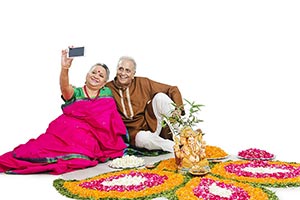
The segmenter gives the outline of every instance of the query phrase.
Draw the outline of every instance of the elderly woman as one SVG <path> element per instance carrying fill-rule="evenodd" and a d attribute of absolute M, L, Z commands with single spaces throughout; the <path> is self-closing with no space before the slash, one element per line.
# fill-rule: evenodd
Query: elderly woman
<path fill-rule="evenodd" d="M 19 174 L 39 173 L 44 172 L 55 174 L 60 174 L 78 169 L 94 166 L 100 162 L 104 162 L 110 159 L 123 156 L 126 145 L 123 140 L 123 136 L 126 135 L 126 128 L 118 112 L 110 89 L 105 85 L 109 77 L 109 70 L 106 65 L 98 63 L 94 65 L 86 75 L 86 81 L 84 87 L 73 87 L 69 82 L 69 77 L 68 73 L 72 63 L 73 59 L 67 56 L 68 50 L 62 50 L 61 62 L 60 85 L 62 97 L 65 102 L 62 106 L 63 113 L 53 121 L 49 125 L 45 132 L 35 139 L 30 139 L 27 143 L 20 145 L 11 151 L 0 156 L 0 172 Z"/>

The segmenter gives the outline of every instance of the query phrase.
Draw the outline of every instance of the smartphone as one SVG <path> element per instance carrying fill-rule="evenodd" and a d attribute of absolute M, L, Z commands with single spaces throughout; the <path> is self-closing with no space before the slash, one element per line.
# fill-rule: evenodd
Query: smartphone
<path fill-rule="evenodd" d="M 68 56 L 71 57 L 75 57 L 84 56 L 84 47 L 72 47 L 74 48 L 69 48 Z"/>

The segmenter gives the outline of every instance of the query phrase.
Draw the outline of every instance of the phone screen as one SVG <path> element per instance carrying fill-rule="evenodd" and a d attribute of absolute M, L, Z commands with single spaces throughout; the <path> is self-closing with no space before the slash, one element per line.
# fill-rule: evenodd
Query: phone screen
<path fill-rule="evenodd" d="M 72 47 L 74 48 L 69 48 L 69 57 L 73 57 L 84 56 L 84 47 Z"/>

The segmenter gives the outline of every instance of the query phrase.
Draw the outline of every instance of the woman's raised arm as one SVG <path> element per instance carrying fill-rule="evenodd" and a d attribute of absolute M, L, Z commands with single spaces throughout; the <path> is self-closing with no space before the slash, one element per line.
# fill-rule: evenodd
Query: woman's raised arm
<path fill-rule="evenodd" d="M 66 48 L 65 50 L 62 50 L 61 57 L 61 65 L 60 82 L 60 87 L 62 95 L 65 100 L 69 100 L 73 96 L 74 90 L 74 89 L 71 84 L 70 86 L 69 79 L 69 75 L 68 73 L 72 63 L 73 59 L 74 58 L 68 58 L 67 55 L 68 52 Z"/>

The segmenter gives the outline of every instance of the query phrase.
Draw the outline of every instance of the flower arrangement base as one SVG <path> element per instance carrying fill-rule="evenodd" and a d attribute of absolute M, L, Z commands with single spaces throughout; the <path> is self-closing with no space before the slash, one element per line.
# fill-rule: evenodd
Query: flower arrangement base
<path fill-rule="evenodd" d="M 189 173 L 195 175 L 204 175 L 210 172 L 210 170 L 209 163 L 207 159 L 204 159 L 198 162 L 194 165 L 190 166 L 191 165 L 186 165 L 184 162 L 177 165 L 177 172 L 182 174 L 186 174 Z"/>
<path fill-rule="evenodd" d="M 179 173 L 183 175 L 186 175 L 189 171 L 189 169 L 187 168 L 179 168 L 181 169 L 177 169 L 177 173 Z"/>

